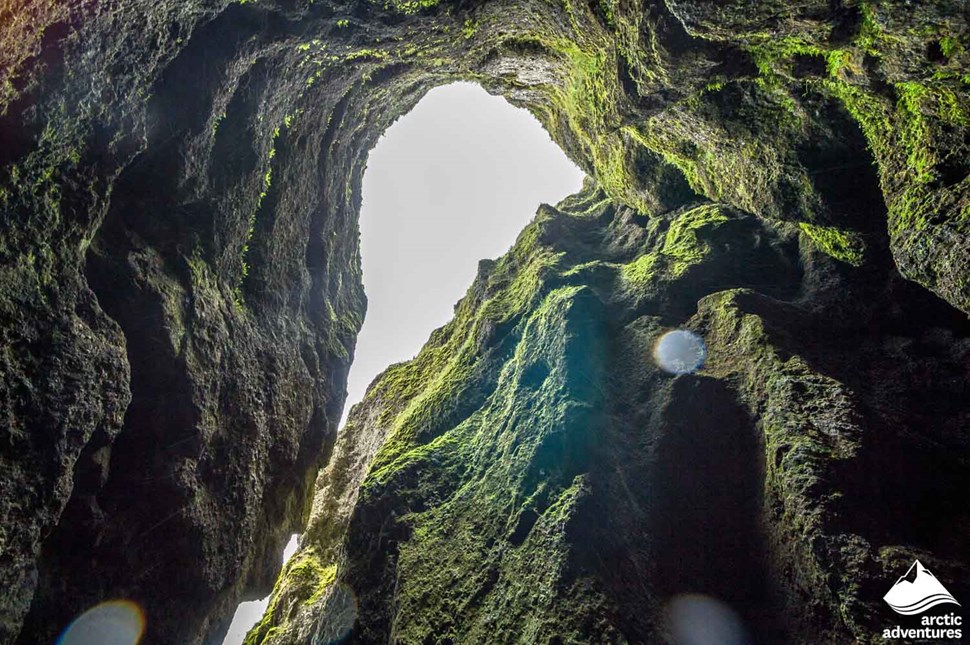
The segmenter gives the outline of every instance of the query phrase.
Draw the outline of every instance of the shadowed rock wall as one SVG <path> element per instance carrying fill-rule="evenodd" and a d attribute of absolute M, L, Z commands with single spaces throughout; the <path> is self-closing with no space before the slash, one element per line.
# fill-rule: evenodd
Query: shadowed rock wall
<path fill-rule="evenodd" d="M 821 254 L 793 224 L 768 224 L 728 206 L 687 198 L 680 208 L 647 217 L 613 203 L 593 185 L 554 208 L 544 206 L 510 252 L 495 263 L 486 262 L 450 324 L 436 331 L 415 360 L 389 367 L 353 411 L 320 478 L 308 530 L 277 584 L 270 607 L 246 643 L 324 642 L 349 632 L 352 642 L 660 642 L 669 639 L 668 602 L 681 594 L 706 594 L 731 605 L 758 642 L 879 642 L 888 615 L 881 596 L 915 557 L 931 561 L 938 576 L 960 590 L 969 568 L 960 544 L 968 518 L 962 492 L 970 481 L 966 460 L 966 408 L 957 402 L 969 376 L 967 317 L 898 275 L 885 247 L 860 269 Z M 661 334 L 672 328 L 688 328 L 707 340 L 707 364 L 699 374 L 669 375 L 658 368 L 652 352 Z"/>
<path fill-rule="evenodd" d="M 146 607 L 152 642 L 218 642 L 238 601 L 270 589 L 286 535 L 311 520 L 299 558 L 278 583 L 277 601 L 256 637 L 320 631 L 352 588 L 360 603 L 360 638 L 504 633 L 522 639 L 558 631 L 582 638 L 634 639 L 657 635 L 656 606 L 681 589 L 662 582 L 681 577 L 712 593 L 725 593 L 702 558 L 656 563 L 673 538 L 659 525 L 683 497 L 718 488 L 718 473 L 678 477 L 687 437 L 727 450 L 722 473 L 737 494 L 707 497 L 708 509 L 738 509 L 729 518 L 683 515 L 697 541 L 728 519 L 736 544 L 762 545 L 744 556 L 748 585 L 775 580 L 763 606 L 793 606 L 791 624 L 775 624 L 756 607 L 738 607 L 761 634 L 864 636 L 875 618 L 870 587 L 914 553 L 948 581 L 965 565 L 955 546 L 967 525 L 956 491 L 966 483 L 966 448 L 957 394 L 965 383 L 968 195 L 967 15 L 962 3 L 539 2 L 76 2 L 9 0 L 0 6 L 0 408 L 0 640 L 47 641 L 77 613 L 102 599 L 129 596 Z M 533 111 L 567 153 L 596 179 L 583 194 L 541 213 L 507 258 L 484 267 L 450 327 L 436 333 L 417 362 L 392 368 L 373 387 L 328 463 L 356 334 L 364 313 L 357 244 L 360 179 L 368 151 L 384 128 L 437 83 L 471 79 Z M 685 324 L 705 334 L 712 353 L 705 375 L 669 380 L 652 369 L 648 349 L 662 327 Z M 695 452 L 700 463 L 719 462 L 710 448 Z M 704 434 L 723 416 L 725 436 Z M 325 463 L 312 509 L 312 478 Z M 692 426 L 681 417 L 709 405 Z"/>

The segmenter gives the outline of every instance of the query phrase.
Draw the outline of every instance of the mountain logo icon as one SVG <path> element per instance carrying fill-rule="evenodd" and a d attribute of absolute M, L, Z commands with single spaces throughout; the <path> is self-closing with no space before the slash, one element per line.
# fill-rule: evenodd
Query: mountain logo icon
<path fill-rule="evenodd" d="M 917 560 L 902 577 L 901 576 L 883 598 L 886 602 L 895 612 L 905 615 L 913 615 L 922 613 L 935 606 L 945 603 L 951 603 L 961 606 L 936 577 Z"/>

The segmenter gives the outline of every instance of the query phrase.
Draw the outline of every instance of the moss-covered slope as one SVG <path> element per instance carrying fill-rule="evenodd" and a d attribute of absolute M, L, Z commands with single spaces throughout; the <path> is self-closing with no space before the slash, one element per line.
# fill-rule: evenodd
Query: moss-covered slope
<path fill-rule="evenodd" d="M 616 2 L 299 0 L 70 2 L 66 0 L 9 0 L 0 9 L 0 392 L 4 438 L 0 445 L 0 639 L 48 640 L 77 612 L 106 597 L 128 596 L 146 606 L 153 641 L 191 643 L 219 637 L 238 601 L 271 589 L 285 536 L 306 519 L 315 472 L 327 462 L 343 402 L 345 376 L 365 306 L 360 284 L 356 220 L 365 155 L 383 130 L 434 85 L 456 79 L 473 80 L 531 110 L 600 188 L 598 209 L 636 210 L 652 240 L 638 257 L 614 257 L 596 240 L 574 260 L 519 245 L 518 258 L 484 272 L 479 287 L 506 280 L 465 304 L 480 336 L 458 328 L 433 340 L 420 375 L 402 367 L 389 406 L 369 404 L 381 420 L 370 443 L 341 449 L 358 474 L 340 476 L 331 505 L 350 517 L 356 499 L 405 474 L 430 420 L 455 426 L 482 410 L 461 432 L 475 434 L 498 418 L 541 434 L 577 405 L 595 426 L 612 398 L 588 399 L 570 369 L 610 376 L 609 352 L 574 365 L 568 345 L 548 345 L 545 337 L 580 335 L 614 348 L 621 326 L 594 303 L 684 320 L 704 295 L 743 284 L 759 292 L 779 276 L 733 255 L 706 254 L 705 232 L 789 222 L 868 289 L 853 297 L 834 288 L 804 295 L 803 306 L 857 320 L 860 306 L 892 308 L 905 289 L 887 276 L 892 267 L 962 311 L 968 312 L 968 25 L 962 1 L 729 2 L 686 0 Z M 503 357 L 520 346 L 563 377 L 529 395 L 536 415 L 493 409 L 500 397 L 518 401 L 519 378 Z M 543 505 L 583 499 L 589 485 L 563 474 L 548 482 Z M 484 374 L 470 358 L 488 338 L 503 339 Z M 538 291 L 552 271 L 573 292 Z M 481 514 L 494 532 L 508 499 Z M 355 490 L 375 453 L 374 482 Z M 590 227 L 605 236 L 613 219 L 592 217 Z M 521 479 L 513 489 L 531 496 L 540 484 Z M 485 465 L 484 455 L 462 453 L 468 461 Z M 385 583 L 373 578 L 375 599 Z"/>
<path fill-rule="evenodd" d="M 332 460 L 318 479 L 314 510 L 297 559 L 329 574 L 306 588 L 284 573 L 264 621 L 249 634 L 248 643 L 320 642 L 349 632 L 354 642 L 655 642 L 667 638 L 666 603 L 680 593 L 706 593 L 724 600 L 743 616 L 752 635 L 765 642 L 879 641 L 881 588 L 910 557 L 928 558 L 948 581 L 963 580 L 969 563 L 942 526 L 967 521 L 958 498 L 968 479 L 960 406 L 934 410 L 932 429 L 913 409 L 954 396 L 969 374 L 961 359 L 968 347 L 964 317 L 916 288 L 899 285 L 886 255 L 863 274 L 813 250 L 810 239 L 792 225 L 769 226 L 724 205 L 692 202 L 650 219 L 613 205 L 593 186 L 555 208 L 543 207 L 508 255 L 483 267 L 451 323 L 436 331 L 415 360 L 391 367 L 375 381 L 339 436 Z M 709 343 L 708 366 L 699 374 L 674 377 L 658 369 L 651 351 L 664 330 L 692 328 Z M 926 368 L 927 361 L 952 375 L 924 383 L 899 376 Z M 874 502 L 882 493 L 901 497 L 889 511 Z M 881 358 L 889 347 L 904 348 L 887 364 Z M 934 510 L 916 507 L 932 490 Z M 873 378 L 894 386 L 871 387 Z M 900 289 L 890 301 L 882 291 Z"/>

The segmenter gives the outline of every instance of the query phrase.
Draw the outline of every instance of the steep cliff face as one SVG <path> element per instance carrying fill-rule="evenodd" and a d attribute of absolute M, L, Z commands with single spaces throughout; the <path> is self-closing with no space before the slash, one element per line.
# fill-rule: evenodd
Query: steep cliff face
<path fill-rule="evenodd" d="M 968 568 L 956 527 L 970 520 L 959 498 L 968 483 L 964 407 L 956 402 L 968 379 L 966 317 L 899 277 L 885 247 L 860 269 L 820 254 L 793 224 L 768 224 L 726 205 L 686 198 L 683 206 L 647 217 L 613 203 L 593 185 L 556 208 L 544 207 L 505 258 L 485 264 L 450 324 L 436 331 L 417 359 L 388 368 L 354 409 L 317 484 L 316 502 L 300 550 L 281 577 L 264 620 L 249 634 L 249 643 L 325 642 L 349 632 L 359 642 L 658 642 L 668 638 L 667 602 L 681 593 L 703 593 L 722 599 L 740 613 L 753 636 L 765 642 L 878 642 L 886 617 L 880 601 L 886 585 L 916 556 L 930 559 L 946 581 L 965 581 Z M 652 351 L 671 328 L 691 330 L 707 341 L 707 363 L 701 373 L 672 376 L 658 367 Z"/>
<path fill-rule="evenodd" d="M 871 637 L 878 587 L 914 554 L 947 580 L 965 579 L 967 448 L 958 394 L 966 384 L 970 186 L 969 28 L 963 2 L 461 2 L 72 2 L 25 0 L 0 4 L 0 306 L 2 434 L 0 456 L 0 640 L 47 641 L 74 615 L 103 598 L 129 597 L 145 606 L 152 642 L 217 642 L 238 600 L 270 589 L 285 536 L 311 518 L 300 553 L 278 582 L 271 610 L 251 637 L 255 642 L 328 637 L 355 615 L 357 638 L 503 637 L 646 638 L 662 634 L 659 609 L 670 596 L 692 589 L 726 597 L 764 637 Z M 360 285 L 356 221 L 365 155 L 384 128 L 432 86 L 453 79 L 474 80 L 534 112 L 558 143 L 594 178 L 582 194 L 541 212 L 508 256 L 483 270 L 451 322 L 411 364 L 392 367 L 376 382 L 333 449 L 354 340 L 366 306 Z M 663 328 L 687 326 L 706 338 L 710 357 L 703 373 L 670 378 L 654 369 L 650 349 Z"/>

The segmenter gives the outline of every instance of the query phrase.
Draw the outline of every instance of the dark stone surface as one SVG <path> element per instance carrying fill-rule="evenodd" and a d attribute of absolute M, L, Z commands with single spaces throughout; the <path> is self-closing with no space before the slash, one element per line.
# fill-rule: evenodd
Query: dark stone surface
<path fill-rule="evenodd" d="M 271 588 L 285 536 L 309 522 L 299 559 L 278 582 L 277 602 L 256 634 L 290 642 L 337 627 L 351 587 L 360 601 L 359 639 L 572 635 L 576 640 L 663 638 L 662 611 L 674 573 L 713 593 L 725 593 L 696 552 L 656 566 L 658 550 L 673 539 L 657 525 L 677 512 L 701 545 L 719 516 L 692 516 L 675 501 L 745 473 L 742 484 L 700 508 L 738 508 L 734 541 L 754 543 L 746 585 L 775 580 L 762 606 L 784 606 L 791 622 L 779 625 L 754 606 L 737 607 L 763 639 L 871 639 L 879 588 L 915 555 L 944 580 L 966 580 L 966 414 L 968 278 L 968 23 L 964 3 L 594 2 L 152 1 L 109 3 L 25 0 L 0 11 L 0 642 L 48 642 L 74 615 L 104 598 L 130 597 L 147 608 L 150 642 L 219 642 L 237 603 Z M 357 244 L 360 180 L 368 151 L 388 124 L 411 108 L 429 87 L 455 79 L 471 79 L 533 111 L 561 147 L 596 180 L 583 194 L 541 214 L 506 260 L 485 264 L 453 324 L 434 335 L 417 363 L 393 369 L 374 385 L 342 444 L 332 447 L 357 331 L 364 313 Z M 705 334 L 712 354 L 704 375 L 668 379 L 649 366 L 649 348 L 660 328 L 683 324 Z M 691 450 L 676 437 L 705 438 L 716 416 L 732 438 L 722 472 L 684 479 L 675 466 Z M 313 508 L 312 479 L 324 464 Z"/>
<path fill-rule="evenodd" d="M 728 207 L 696 202 L 650 219 L 611 205 L 592 189 L 540 213 L 507 256 L 485 266 L 449 325 L 435 332 L 416 360 L 387 369 L 355 409 L 318 484 L 314 510 L 297 556 L 278 583 L 270 609 L 248 643 L 297 643 L 340 632 L 347 588 L 358 601 L 352 641 L 657 642 L 669 639 L 668 602 L 682 594 L 706 594 L 729 604 L 758 642 L 878 642 L 890 613 L 880 598 L 913 557 L 929 562 L 954 593 L 963 587 L 969 564 L 957 545 L 968 519 L 961 493 L 969 482 L 965 408 L 956 401 L 970 374 L 965 363 L 970 331 L 965 315 L 899 277 L 886 250 L 858 269 L 818 252 L 788 224 L 767 224 Z M 673 376 L 659 370 L 651 352 L 662 333 L 671 328 L 690 328 L 706 340 L 709 354 L 702 373 Z"/>

